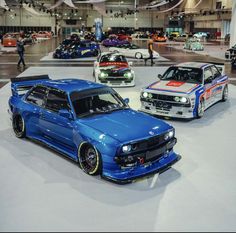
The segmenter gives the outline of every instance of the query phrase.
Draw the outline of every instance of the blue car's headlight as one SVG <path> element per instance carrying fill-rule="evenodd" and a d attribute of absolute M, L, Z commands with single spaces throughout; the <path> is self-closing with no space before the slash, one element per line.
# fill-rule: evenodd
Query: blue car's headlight
<path fill-rule="evenodd" d="M 131 145 L 126 145 L 122 147 L 122 151 L 123 153 L 127 153 L 131 151 L 132 147 Z"/>
<path fill-rule="evenodd" d="M 171 130 L 167 132 L 164 136 L 165 141 L 166 140 L 169 140 L 173 138 L 175 134 L 175 133 L 174 129 L 171 129 Z"/>

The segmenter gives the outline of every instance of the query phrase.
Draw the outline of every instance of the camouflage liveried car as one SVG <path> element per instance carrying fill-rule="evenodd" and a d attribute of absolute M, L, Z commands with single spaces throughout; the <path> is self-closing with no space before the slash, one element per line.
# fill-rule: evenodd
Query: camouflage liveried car
<path fill-rule="evenodd" d="M 185 42 L 184 47 L 184 49 L 195 51 L 202 51 L 204 50 L 204 46 L 202 44 L 199 39 L 192 38 L 190 39 L 189 39 Z"/>

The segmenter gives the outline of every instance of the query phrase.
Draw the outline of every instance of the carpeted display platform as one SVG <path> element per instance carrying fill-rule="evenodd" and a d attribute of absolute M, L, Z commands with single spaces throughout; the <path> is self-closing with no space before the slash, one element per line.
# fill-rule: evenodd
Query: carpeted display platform
<path fill-rule="evenodd" d="M 96 177 L 91 177 L 83 173 L 75 163 L 71 162 L 52 151 L 27 139 L 21 140 L 14 136 L 7 111 L 8 105 L 8 99 L 11 94 L 10 83 L 0 89 L 0 113 L 1 117 L 0 132 L 0 231 L 145 231 L 206 231 L 236 231 L 236 225 L 236 190 L 236 171 L 235 166 L 236 162 L 235 149 L 236 135 L 236 87 L 230 85 L 230 100 L 225 103 L 219 103 L 207 110 L 203 118 L 190 121 L 168 120 L 176 129 L 176 136 L 179 140 L 174 150 L 182 155 L 182 160 L 163 174 L 128 185 L 122 186 L 116 185 Z M 141 88 L 155 81 L 158 73 L 162 73 L 166 68 L 152 67 L 134 67 L 136 74 L 136 86 L 132 88 L 116 88 L 122 97 L 130 97 L 130 107 L 139 109 L 139 96 Z M 59 78 L 78 78 L 93 80 L 92 73 L 92 68 L 62 67 L 34 67 L 26 70 L 21 76 L 40 74 L 49 74 L 52 79 Z"/>

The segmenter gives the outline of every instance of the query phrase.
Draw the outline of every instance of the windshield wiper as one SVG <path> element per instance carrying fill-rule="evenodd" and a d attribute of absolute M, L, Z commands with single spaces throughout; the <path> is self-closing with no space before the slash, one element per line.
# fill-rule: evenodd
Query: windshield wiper
<path fill-rule="evenodd" d="M 126 110 L 131 108 L 128 107 L 121 107 L 117 108 L 114 108 L 106 111 L 107 113 L 121 110 Z"/>
<path fill-rule="evenodd" d="M 88 117 L 93 115 L 104 114 L 108 114 L 115 111 L 124 110 L 131 109 L 128 107 L 118 107 L 120 108 L 116 108 L 104 110 L 100 110 L 88 112 L 80 115 L 81 118 Z"/>
<path fill-rule="evenodd" d="M 106 111 L 102 111 L 98 110 L 100 111 L 93 111 L 85 113 L 80 115 L 81 118 L 90 116 L 94 115 L 103 114 L 107 114 L 107 112 Z"/>

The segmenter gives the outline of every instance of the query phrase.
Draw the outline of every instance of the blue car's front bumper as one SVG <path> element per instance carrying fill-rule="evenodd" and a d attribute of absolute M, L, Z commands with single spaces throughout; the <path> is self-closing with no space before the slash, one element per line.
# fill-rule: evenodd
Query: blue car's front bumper
<path fill-rule="evenodd" d="M 121 169 L 117 171 L 108 172 L 104 171 L 102 176 L 103 178 L 116 183 L 121 184 L 125 184 L 130 183 L 142 177 L 144 177 L 152 175 L 157 173 L 161 173 L 165 171 L 170 168 L 170 167 L 181 159 L 181 156 L 177 154 L 172 150 L 172 151 L 165 155 L 160 159 L 147 165 L 139 165 L 133 168 L 128 168 L 123 170 Z"/>

